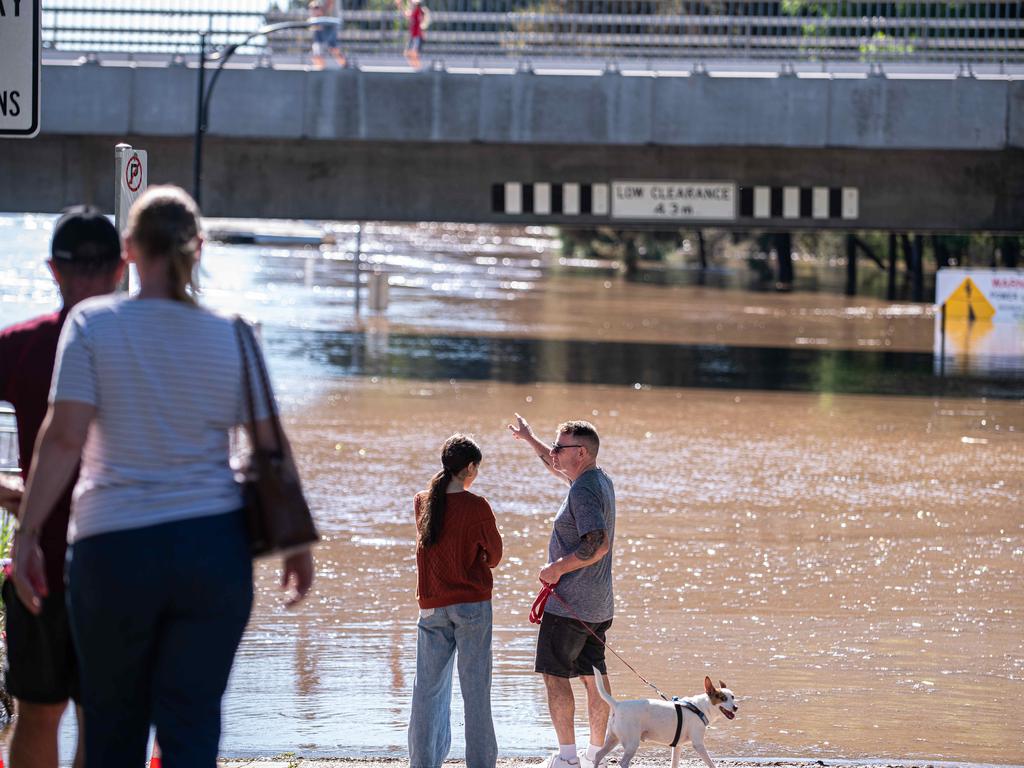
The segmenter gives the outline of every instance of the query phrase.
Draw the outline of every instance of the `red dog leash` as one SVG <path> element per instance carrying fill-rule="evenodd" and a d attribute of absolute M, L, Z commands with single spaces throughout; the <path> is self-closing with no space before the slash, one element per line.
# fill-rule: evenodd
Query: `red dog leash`
<path fill-rule="evenodd" d="M 555 585 L 542 582 L 543 586 L 532 606 L 529 615 L 529 621 L 533 624 L 540 624 L 544 613 L 546 604 L 550 596 L 554 596 L 558 601 L 585 629 L 642 681 L 651 688 L 665 701 L 671 700 L 655 685 L 642 675 L 631 665 L 604 640 L 593 631 L 589 625 L 578 616 L 571 606 L 562 599 L 555 590 Z"/>

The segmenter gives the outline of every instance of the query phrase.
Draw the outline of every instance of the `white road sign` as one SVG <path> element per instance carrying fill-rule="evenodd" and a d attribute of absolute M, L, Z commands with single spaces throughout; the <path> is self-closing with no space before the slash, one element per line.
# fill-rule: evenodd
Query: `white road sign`
<path fill-rule="evenodd" d="M 118 171 L 118 186 L 115 190 L 117 208 L 115 216 L 115 220 L 120 232 L 127 224 L 128 212 L 135 201 L 146 189 L 148 185 L 148 156 L 146 151 L 133 149 L 124 145 L 118 145 L 126 148 L 119 154 Z"/>
<path fill-rule="evenodd" d="M 736 218 L 736 183 L 716 181 L 612 181 L 612 219 L 680 220 L 701 220 L 730 221 Z"/>
<path fill-rule="evenodd" d="M 0 137 L 34 137 L 39 131 L 41 54 L 40 43 L 40 0 L 0 0 Z"/>

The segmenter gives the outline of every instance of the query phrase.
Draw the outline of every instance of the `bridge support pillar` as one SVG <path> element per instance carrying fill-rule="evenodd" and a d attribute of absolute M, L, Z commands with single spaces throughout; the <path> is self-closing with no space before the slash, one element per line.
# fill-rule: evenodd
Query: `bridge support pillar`
<path fill-rule="evenodd" d="M 856 240 L 853 234 L 849 233 L 845 236 L 846 250 L 846 276 L 845 295 L 850 296 L 856 295 L 857 283 L 857 245 Z"/>
<path fill-rule="evenodd" d="M 916 302 L 924 302 L 924 295 L 923 236 L 919 234 L 913 236 L 912 247 L 912 300 Z"/>
<path fill-rule="evenodd" d="M 792 235 L 788 232 L 776 234 L 774 238 L 777 261 L 777 274 L 776 291 L 792 291 L 794 279 L 792 259 Z"/>
<path fill-rule="evenodd" d="M 706 285 L 708 264 L 707 249 L 704 233 L 702 229 L 698 229 L 696 232 L 698 243 L 698 252 L 700 268 L 697 278 L 697 284 L 701 286 Z"/>
<path fill-rule="evenodd" d="M 1020 262 L 1021 246 L 1021 240 L 1016 236 L 1007 236 L 1002 239 L 999 246 L 1002 259 L 1002 266 L 1009 268 L 1017 268 Z"/>
<path fill-rule="evenodd" d="M 896 234 L 890 232 L 888 237 L 887 283 L 886 294 L 887 300 L 892 301 L 896 299 L 896 264 L 897 260 L 896 247 Z"/>

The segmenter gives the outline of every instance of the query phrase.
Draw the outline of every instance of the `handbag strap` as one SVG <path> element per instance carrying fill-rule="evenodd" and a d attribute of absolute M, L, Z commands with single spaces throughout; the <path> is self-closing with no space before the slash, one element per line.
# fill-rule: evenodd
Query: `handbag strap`
<path fill-rule="evenodd" d="M 250 436 L 255 449 L 256 439 L 255 394 L 250 374 L 249 357 L 249 348 L 251 348 L 257 371 L 260 377 L 261 388 L 277 446 L 273 450 L 279 453 L 283 453 L 284 440 L 282 427 L 274 405 L 271 387 L 264 361 L 251 326 L 238 316 L 235 320 L 235 328 L 241 355 L 243 380 L 247 407 Z"/>

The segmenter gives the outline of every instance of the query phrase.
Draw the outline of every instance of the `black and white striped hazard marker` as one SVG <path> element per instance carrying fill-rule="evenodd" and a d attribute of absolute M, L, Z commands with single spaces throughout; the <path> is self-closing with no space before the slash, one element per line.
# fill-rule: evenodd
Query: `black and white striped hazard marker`
<path fill-rule="evenodd" d="M 739 218 L 770 219 L 856 220 L 859 216 L 859 193 L 856 187 L 807 187 L 785 186 L 781 187 L 756 186 L 739 188 Z"/>
<path fill-rule="evenodd" d="M 548 215 L 554 214 L 607 216 L 610 212 L 609 203 L 609 185 L 602 183 L 556 183 L 540 182 L 532 183 L 506 182 L 492 185 L 492 212 L 513 215 L 529 214 Z"/>

